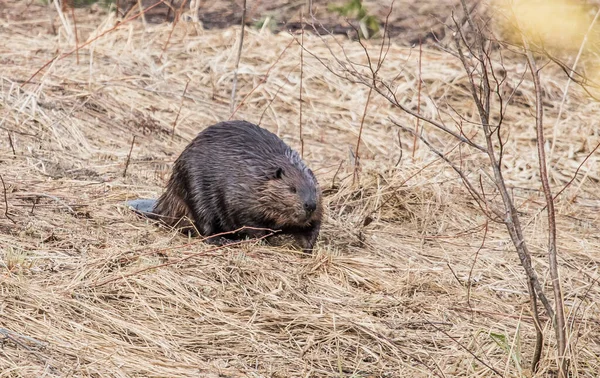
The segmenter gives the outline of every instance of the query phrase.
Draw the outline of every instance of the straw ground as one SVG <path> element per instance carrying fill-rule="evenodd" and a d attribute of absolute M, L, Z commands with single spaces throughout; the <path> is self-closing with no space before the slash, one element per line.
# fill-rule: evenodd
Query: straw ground
<path fill-rule="evenodd" d="M 398 130 L 390 120 L 414 122 L 375 95 L 369 104 L 361 140 L 361 174 L 357 185 L 352 185 L 354 150 L 368 89 L 335 76 L 310 54 L 303 55 L 303 152 L 325 191 L 326 219 L 315 254 L 309 257 L 290 247 L 269 247 L 257 241 L 220 249 L 174 234 L 137 217 L 121 205 L 127 199 L 159 196 L 177 153 L 205 126 L 230 117 L 229 101 L 239 28 L 206 31 L 190 23 L 145 25 L 134 20 L 99 37 L 75 54 L 56 59 L 32 77 L 45 63 L 76 46 L 62 25 L 53 34 L 47 17 L 12 18 L 0 24 L 0 173 L 4 181 L 0 231 L 0 376 L 291 377 L 443 377 L 526 376 L 535 336 L 526 290 L 526 279 L 504 227 L 487 222 L 454 173 L 425 147 Z M 550 159 L 552 186 L 560 189 L 576 175 L 574 182 L 557 198 L 558 251 L 568 319 L 574 377 L 595 377 L 600 368 L 599 206 L 598 184 L 600 175 L 597 152 L 582 163 L 599 141 L 596 102 L 590 101 L 580 89 L 572 85 L 556 128 Z M 299 150 L 300 49 L 292 36 L 247 28 L 238 74 L 238 109 L 234 117 L 260 123 Z M 524 82 L 505 120 L 511 127 L 504 158 L 506 177 L 525 222 L 525 231 L 542 284 L 548 285 L 544 204 L 537 178 L 535 131 L 531 116 L 534 97 L 532 84 Z M 422 48 L 421 76 L 428 99 L 420 107 L 425 115 L 437 114 L 432 99 L 449 103 L 463 116 L 472 117 L 475 110 L 467 103 L 466 77 L 459 64 L 433 48 Z M 419 51 L 393 42 L 382 76 L 402 78 L 403 101 L 416 109 Z M 106 13 L 77 10 L 80 45 L 114 27 L 114 18 Z M 550 67 L 541 76 L 550 119 L 556 117 L 566 80 L 558 69 Z M 554 336 L 549 319 L 542 316 L 546 345 L 537 377 L 555 373 Z M 331 54 L 320 38 L 306 34 L 305 47 L 319 57 Z M 362 46 L 338 37 L 349 59 L 365 61 Z M 525 67 L 507 60 L 505 69 L 521 74 Z M 481 162 L 463 155 L 464 164 L 476 169 Z"/>

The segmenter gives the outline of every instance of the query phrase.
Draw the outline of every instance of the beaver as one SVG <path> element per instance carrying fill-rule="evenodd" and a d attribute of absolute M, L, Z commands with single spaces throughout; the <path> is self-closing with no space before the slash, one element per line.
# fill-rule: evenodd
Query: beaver
<path fill-rule="evenodd" d="M 292 235 L 305 252 L 312 252 L 320 231 L 323 210 L 322 203 L 322 193 L 316 177 L 303 161 L 297 152 L 270 131 L 247 121 L 234 120 L 216 123 L 203 130 L 190 142 L 176 160 L 164 192 L 158 200 L 141 199 L 128 202 L 136 211 L 150 218 L 159 219 L 167 225 L 196 236 L 208 237 L 207 242 L 222 245 L 233 239 L 244 237 L 257 238 L 267 236 L 271 230 L 279 230 L 279 234 Z M 249 228 L 224 236 L 210 236 L 239 229 L 245 226 Z"/>

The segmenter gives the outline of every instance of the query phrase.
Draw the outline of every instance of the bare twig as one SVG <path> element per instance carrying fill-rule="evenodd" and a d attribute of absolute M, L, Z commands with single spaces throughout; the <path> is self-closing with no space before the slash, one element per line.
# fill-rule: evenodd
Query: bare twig
<path fill-rule="evenodd" d="M 16 222 L 12 219 L 8 213 L 8 209 L 7 190 L 2 176 L 0 173 L 0 181 L 2 182 L 4 199 L 5 206 L 5 210 L 4 214 L 6 218 L 10 220 L 13 224 L 16 224 Z"/>
<path fill-rule="evenodd" d="M 543 347 L 543 343 L 544 339 L 539 317 L 538 303 L 536 299 L 536 290 L 531 279 L 527 281 L 528 287 L 529 298 L 531 306 L 532 317 L 536 334 L 536 343 L 534 349 L 534 353 L 532 357 L 532 362 L 531 364 L 533 373 L 537 371 L 539 367 L 539 363 Z"/>
<path fill-rule="evenodd" d="M 472 265 L 471 266 L 468 277 L 468 282 L 467 280 L 468 285 L 467 292 L 467 303 L 470 308 L 471 308 L 470 298 L 472 285 L 472 274 L 480 252 L 483 248 L 485 244 L 486 239 L 489 228 L 488 225 L 488 221 L 486 220 L 484 227 L 484 232 L 482 237 L 482 241 L 474 256 Z"/>
<path fill-rule="evenodd" d="M 127 170 L 129 165 L 132 152 L 135 141 L 136 136 L 134 134 L 130 148 L 130 150 L 128 154 L 125 166 L 123 173 L 123 177 L 126 177 Z"/>
<path fill-rule="evenodd" d="M 361 120 L 354 156 L 354 163 L 355 161 L 353 172 L 353 176 L 352 185 L 354 185 L 358 177 L 358 173 L 360 165 L 359 148 L 361 140 L 364 123 L 366 117 L 369 104 L 371 97 L 372 91 L 372 87 L 369 87 L 369 89 L 363 113 Z"/>
<path fill-rule="evenodd" d="M 528 65 L 531 71 L 533 81 L 535 89 L 536 101 L 536 127 L 539 165 L 540 169 L 540 178 L 544 194 L 546 200 L 548 224 L 548 250 L 549 266 L 555 301 L 555 311 L 554 326 L 556 334 L 558 347 L 558 355 L 559 377 L 564 378 L 568 377 L 568 358 L 566 354 L 567 345 L 566 326 L 564 308 L 564 301 L 561 288 L 557 259 L 556 236 L 556 225 L 554 205 L 554 199 L 551 192 L 546 164 L 543 124 L 543 109 L 541 89 L 539 74 L 533 54 L 529 48 L 529 44 L 527 38 L 523 35 L 523 41 Z"/>
<path fill-rule="evenodd" d="M 144 26 L 145 29 L 147 26 L 147 22 L 145 16 L 144 8 L 143 7 L 142 0 L 137 0 L 137 4 L 139 8 L 141 16 L 142 23 Z"/>
<path fill-rule="evenodd" d="M 182 96 L 180 105 L 175 119 L 173 123 L 171 136 L 173 139 L 175 132 L 175 130 L 180 113 L 183 106 L 184 101 L 188 86 L 190 82 L 190 79 L 188 79 L 184 88 L 184 90 Z"/>
<path fill-rule="evenodd" d="M 360 33 L 355 26 L 351 25 L 357 33 L 358 40 L 369 62 L 368 66 L 371 72 L 372 84 L 369 89 L 362 116 L 355 150 L 354 157 L 354 165 L 352 185 L 354 185 L 358 178 L 358 174 L 360 167 L 360 160 L 359 149 L 365 120 L 373 89 L 377 87 L 377 75 L 384 62 L 385 58 L 383 54 L 386 38 L 385 40 L 389 18 L 393 9 L 394 1 L 392 1 L 386 19 L 385 26 L 383 32 L 377 64 L 374 70 L 367 48 L 360 37 Z"/>
<path fill-rule="evenodd" d="M 372 78 L 365 75 L 359 72 L 354 68 L 350 68 L 341 60 L 334 55 L 333 51 L 330 50 L 339 67 L 347 74 L 351 77 L 341 74 L 335 70 L 322 58 L 316 55 L 310 51 L 306 50 L 309 54 L 325 67 L 328 71 L 340 78 L 347 80 L 351 82 L 368 86 L 372 86 L 375 91 L 389 101 L 391 105 L 398 108 L 404 112 L 425 122 L 441 130 L 468 145 L 477 149 L 482 152 L 487 153 L 487 149 L 475 142 L 451 130 L 442 123 L 428 117 L 422 115 L 402 104 L 389 84 L 378 79 L 373 82 Z M 328 43 L 323 40 L 325 44 Z"/>
<path fill-rule="evenodd" d="M 20 347 L 26 350 L 34 355 L 41 361 L 46 364 L 49 369 L 54 370 L 54 367 L 49 363 L 48 358 L 41 354 L 36 350 L 24 343 L 27 341 L 33 344 L 37 345 L 38 348 L 43 348 L 47 346 L 47 344 L 39 341 L 31 337 L 14 332 L 4 328 L 0 328 L 0 335 L 4 336 L 4 338 L 11 341 Z"/>
<path fill-rule="evenodd" d="M 9 144 L 11 148 L 14 157 L 15 155 L 16 157 L 16 153 L 14 145 L 10 131 L 7 130 L 7 132 Z"/>
<path fill-rule="evenodd" d="M 230 106 L 230 113 L 233 113 L 235 108 L 235 99 L 237 84 L 237 77 L 239 64 L 241 57 L 243 45 L 245 26 L 245 19 L 247 7 L 246 4 L 246 0 L 243 0 L 243 7 L 241 21 L 240 39 L 238 49 L 234 71 L 234 74 L 232 88 Z"/>
<path fill-rule="evenodd" d="M 422 45 L 421 38 L 419 38 L 419 62 L 418 67 L 417 100 L 417 113 L 421 114 L 421 101 L 422 79 Z M 419 134 L 420 119 L 416 117 L 416 122 L 415 131 L 416 133 L 413 139 L 413 145 L 412 158 L 414 162 L 416 149 L 417 137 L 416 135 Z"/>
<path fill-rule="evenodd" d="M 574 182 L 578 175 L 580 170 L 586 162 L 600 147 L 600 141 L 585 157 L 582 161 L 578 166 L 575 172 L 569 181 L 553 196 L 554 200 L 555 200 Z M 529 222 L 526 226 L 537 218 L 537 215 L 546 210 L 547 206 L 548 205 L 544 205 L 543 207 L 539 209 L 535 216 L 531 217 Z"/>
<path fill-rule="evenodd" d="M 305 24 L 303 15 L 301 16 L 302 22 L 301 32 L 300 51 L 300 72 L 299 95 L 299 137 L 300 141 L 301 157 L 304 158 L 304 148 L 303 129 L 302 114 L 303 100 L 302 96 L 303 88 L 304 59 L 304 30 Z"/>
<path fill-rule="evenodd" d="M 79 64 L 79 51 L 78 47 L 79 43 L 77 25 L 77 23 L 74 10 L 74 5 L 72 4 L 72 0 L 64 3 L 70 8 L 74 26 L 74 30 L 75 44 L 77 49 L 76 56 L 76 63 Z"/>
<path fill-rule="evenodd" d="M 165 43 L 161 51 L 161 53 L 158 60 L 162 60 L 163 55 L 165 52 L 171 39 L 172 35 L 177 24 L 183 7 L 186 3 L 186 1 L 181 1 L 181 3 L 179 9 L 175 12 L 173 22 L 173 24 L 169 32 L 169 34 Z M 170 7 L 169 10 L 171 9 Z"/>
<path fill-rule="evenodd" d="M 577 177 L 577 176 L 579 172 L 582 167 L 586 162 L 596 151 L 600 146 L 600 141 L 586 156 L 581 163 L 580 163 L 572 177 L 563 187 L 554 197 L 555 200 L 566 188 L 570 186 Z"/>

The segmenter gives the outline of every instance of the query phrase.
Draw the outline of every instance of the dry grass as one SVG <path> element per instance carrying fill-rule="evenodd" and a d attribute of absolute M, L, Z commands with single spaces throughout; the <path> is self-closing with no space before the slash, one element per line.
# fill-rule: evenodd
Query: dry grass
<path fill-rule="evenodd" d="M 121 204 L 127 199 L 159 196 L 175 156 L 201 128 L 229 117 L 229 97 L 239 28 L 207 32 L 183 22 L 176 27 L 165 50 L 172 26 L 128 23 L 80 50 L 78 66 L 74 55 L 56 61 L 21 88 L 21 84 L 58 53 L 73 49 L 63 30 L 51 34 L 45 17 L 0 24 L 0 173 L 6 183 L 10 220 L 0 215 L 0 371 L 0 376 L 289 377 L 325 376 L 338 377 L 494 377 L 490 367 L 505 376 L 523 376 L 514 359 L 530 360 L 534 334 L 523 271 L 504 228 L 490 223 L 480 251 L 486 221 L 451 170 L 420 144 L 412 155 L 412 137 L 400 135 L 404 154 L 400 160 L 398 132 L 387 117 L 414 123 L 374 95 L 363 131 L 361 185 L 353 188 L 349 150 L 353 150 L 368 89 L 337 78 L 305 53 L 303 106 L 305 157 L 326 191 L 327 217 L 315 255 L 306 256 L 293 249 L 251 244 L 219 250 L 168 232 L 136 217 Z M 573 184 L 557 199 L 560 262 L 573 352 L 574 377 L 595 377 L 600 369 L 600 279 L 599 156 L 596 152 L 582 167 Z M 249 29 L 238 74 L 239 101 L 255 88 L 234 116 L 261 123 L 298 149 L 299 47 L 284 33 L 276 35 Z M 539 185 L 532 116 L 533 86 L 525 82 L 506 118 L 509 130 L 504 170 L 524 218 L 525 230 L 542 281 L 548 285 L 545 224 Z M 554 192 L 567 183 L 599 139 L 597 117 L 599 107 L 572 85 L 560 123 L 552 130 L 557 108 L 548 107 L 548 134 L 556 133 L 556 142 L 550 160 Z M 423 49 L 423 91 L 433 100 L 447 102 L 466 118 L 473 116 L 459 63 L 434 50 Z M 392 45 L 383 75 L 391 78 L 402 69 L 398 93 L 415 106 L 418 50 Z M 78 12 L 80 43 L 114 25 L 109 15 Z M 559 104 L 566 79 L 550 66 L 541 74 L 548 104 Z M 553 330 L 544 316 L 546 345 L 538 377 L 551 376 L 555 368 Z M 308 50 L 325 58 L 329 53 L 321 39 L 307 35 L 304 40 Z M 350 58 L 365 61 L 360 45 L 339 39 Z M 464 165 L 476 170 L 482 160 L 465 154 Z M 126 177 L 122 177 L 133 136 L 137 135 Z M 507 72 L 523 72 L 524 65 L 507 60 Z M 421 105 L 424 114 L 437 116 L 432 100 Z M 166 263 L 172 264 L 134 274 L 138 270 Z"/>

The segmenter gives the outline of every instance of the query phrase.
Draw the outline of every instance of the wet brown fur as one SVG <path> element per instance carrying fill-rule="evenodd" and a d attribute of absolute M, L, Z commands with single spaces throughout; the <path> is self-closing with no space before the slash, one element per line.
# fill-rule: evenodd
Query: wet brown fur
<path fill-rule="evenodd" d="M 207 236 L 236 230 L 244 226 L 277 230 L 293 236 L 305 251 L 312 250 L 320 230 L 322 214 L 322 194 L 315 176 L 296 153 L 274 134 L 256 125 L 243 121 L 228 121 L 212 125 L 199 134 L 184 150 L 176 161 L 165 191 L 161 196 L 153 210 L 166 224 L 197 235 Z M 264 230 L 245 230 L 232 237 L 261 237 L 269 232 Z M 215 238 L 210 241 L 219 245 L 225 241 L 221 238 Z"/>

